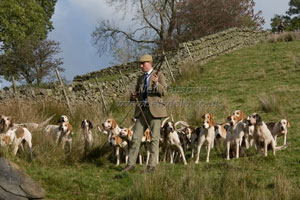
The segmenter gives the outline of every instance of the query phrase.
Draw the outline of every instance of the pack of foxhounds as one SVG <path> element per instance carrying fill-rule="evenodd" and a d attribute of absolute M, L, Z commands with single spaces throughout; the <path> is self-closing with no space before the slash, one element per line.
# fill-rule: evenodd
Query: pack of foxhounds
<path fill-rule="evenodd" d="M 239 158 L 242 154 L 244 155 L 246 149 L 255 148 L 258 153 L 262 153 L 267 157 L 268 150 L 272 150 L 274 157 L 277 150 L 281 150 L 287 148 L 286 139 L 290 122 L 286 119 L 281 119 L 276 122 L 264 122 L 260 114 L 254 113 L 247 117 L 241 110 L 235 110 L 232 115 L 228 116 L 225 123 L 217 124 L 214 121 L 215 116 L 210 113 L 202 115 L 202 126 L 198 127 L 190 126 L 186 121 L 179 121 L 175 122 L 172 116 L 167 118 L 162 121 L 160 135 L 160 140 L 161 158 L 157 158 L 158 162 L 162 159 L 165 163 L 167 159 L 171 163 L 182 161 L 187 166 L 186 155 L 189 155 L 193 159 L 195 155 L 195 163 L 199 163 L 200 153 L 203 145 L 206 145 L 206 162 L 209 162 L 211 149 L 220 149 L 222 141 L 226 149 L 225 153 L 227 161 L 231 158 Z M 11 117 L 2 115 L 0 123 L 0 147 L 12 146 L 13 152 L 13 156 L 17 154 L 20 146 L 24 152 L 24 145 L 28 143 L 31 158 L 32 156 L 32 136 L 31 131 L 41 131 L 54 141 L 56 145 L 60 145 L 64 150 L 67 145 L 69 151 L 71 151 L 73 134 L 72 127 L 67 116 L 61 116 L 58 123 L 54 125 L 48 125 L 54 115 L 47 119 L 41 123 L 22 123 L 18 124 L 14 123 Z M 120 127 L 114 118 L 106 119 L 101 125 L 97 126 L 96 132 L 105 135 L 116 157 L 116 165 L 119 165 L 122 159 L 127 164 L 129 151 L 134 132 L 135 119 L 133 119 L 131 127 Z M 81 138 L 84 143 L 84 150 L 85 152 L 93 148 L 95 131 L 94 131 L 92 122 L 86 119 L 81 122 Z M 148 164 L 150 154 L 151 134 L 148 128 L 144 133 L 142 140 L 138 162 L 142 165 L 144 160 L 146 164 Z M 283 146 L 277 146 L 277 137 L 283 136 Z M 144 148 L 147 156 L 143 158 L 143 152 Z M 192 152 L 187 154 L 188 150 Z"/>

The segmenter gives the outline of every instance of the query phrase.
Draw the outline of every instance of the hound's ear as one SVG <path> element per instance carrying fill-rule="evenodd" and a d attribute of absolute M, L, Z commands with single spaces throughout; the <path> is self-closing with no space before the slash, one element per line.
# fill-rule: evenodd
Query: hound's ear
<path fill-rule="evenodd" d="M 241 110 L 240 119 L 245 119 L 246 117 L 246 116 Z"/>
<path fill-rule="evenodd" d="M 204 116 L 203 114 L 201 118 L 204 120 L 205 118 L 205 113 Z"/>
<path fill-rule="evenodd" d="M 228 133 L 230 126 L 229 125 L 225 125 L 224 128 Z"/>
<path fill-rule="evenodd" d="M 130 138 L 133 134 L 131 130 L 129 128 L 128 130 L 128 135 Z"/>
<path fill-rule="evenodd" d="M 73 130 L 72 129 L 72 127 L 70 123 L 68 123 L 67 126 L 69 131 Z"/>
<path fill-rule="evenodd" d="M 93 125 L 91 121 L 89 120 L 86 121 L 89 123 L 89 128 L 92 129 L 93 129 Z"/>
<path fill-rule="evenodd" d="M 290 127 L 290 124 L 288 120 L 287 123 L 287 127 Z"/>
<path fill-rule="evenodd" d="M 227 121 L 231 121 L 231 116 L 228 116 L 227 119 Z"/>
<path fill-rule="evenodd" d="M 117 124 L 115 120 L 114 119 L 110 120 L 112 121 L 112 129 L 116 128 L 117 126 Z"/>
<path fill-rule="evenodd" d="M 256 124 L 258 125 L 262 125 L 262 119 L 260 115 L 258 114 L 256 114 Z"/>
<path fill-rule="evenodd" d="M 212 127 L 216 124 L 215 123 L 213 119 L 210 119 L 210 124 L 209 122 L 210 126 L 211 127 Z"/>
<path fill-rule="evenodd" d="M 58 123 L 62 123 L 63 121 L 61 117 L 60 117 L 58 121 Z"/>
<path fill-rule="evenodd" d="M 10 127 L 11 129 L 14 125 L 13 119 L 10 117 L 8 119 L 10 122 L 9 128 Z"/>
<path fill-rule="evenodd" d="M 84 119 L 81 124 L 81 128 L 83 129 L 85 124 L 84 121 Z"/>
<path fill-rule="evenodd" d="M 210 118 L 213 119 L 216 117 L 212 114 L 210 114 Z"/>
<path fill-rule="evenodd" d="M 214 127 L 214 128 L 216 132 L 219 128 L 216 124 Z"/>

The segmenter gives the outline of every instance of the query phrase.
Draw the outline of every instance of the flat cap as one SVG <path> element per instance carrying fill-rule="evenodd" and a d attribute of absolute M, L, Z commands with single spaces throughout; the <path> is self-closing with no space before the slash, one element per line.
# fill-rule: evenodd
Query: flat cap
<path fill-rule="evenodd" d="M 140 59 L 139 62 L 152 62 L 153 60 L 151 55 L 147 54 L 143 55 Z"/>

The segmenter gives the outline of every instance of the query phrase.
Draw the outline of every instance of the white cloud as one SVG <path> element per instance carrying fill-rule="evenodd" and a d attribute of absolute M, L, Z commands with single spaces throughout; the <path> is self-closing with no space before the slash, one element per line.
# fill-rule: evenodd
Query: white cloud
<path fill-rule="evenodd" d="M 110 18 L 110 16 L 112 16 L 114 12 L 114 8 L 113 7 L 109 7 L 106 3 L 105 0 L 69 0 L 69 4 L 73 6 L 78 8 L 78 10 L 82 10 L 82 13 L 85 13 L 90 19 L 94 19 L 105 18 L 105 17 Z"/>

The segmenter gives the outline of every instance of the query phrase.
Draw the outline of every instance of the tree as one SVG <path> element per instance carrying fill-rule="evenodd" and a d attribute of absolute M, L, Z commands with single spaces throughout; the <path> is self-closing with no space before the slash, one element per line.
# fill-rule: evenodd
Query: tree
<path fill-rule="evenodd" d="M 252 0 L 209 0 L 187 0 L 189 1 L 184 1 L 179 4 L 179 10 L 177 14 L 178 21 L 177 22 L 177 27 L 178 35 L 177 33 L 178 42 L 182 42 L 195 39 L 211 34 L 225 30 L 232 27 L 239 27 L 262 28 L 262 24 L 264 24 L 264 20 L 261 16 L 261 11 L 255 14 L 254 10 L 255 2 Z"/>
<path fill-rule="evenodd" d="M 57 54 L 61 52 L 58 42 L 53 41 L 49 40 L 41 40 L 32 37 L 28 37 L 28 38 L 17 44 L 14 50 L 2 55 L 1 56 L 1 64 L 6 70 L 4 74 L 6 80 L 10 80 L 11 75 L 14 74 L 15 79 L 20 81 L 24 80 L 31 85 L 35 83 L 38 85 L 53 74 L 55 74 L 56 67 L 60 72 L 65 70 L 61 67 L 60 67 L 63 63 L 61 58 L 54 58 Z M 13 69 L 14 73 L 11 72 Z"/>
<path fill-rule="evenodd" d="M 4 1 L 0 1 L 0 42 L 2 42 L 2 50 L 6 51 L 14 48 L 17 43 L 22 40 L 28 36 L 33 35 L 40 39 L 45 39 L 47 35 L 48 31 L 48 23 L 46 14 L 42 6 L 41 6 L 34 0 L 28 0 L 24 1 L 18 0 L 6 0 Z"/>
<path fill-rule="evenodd" d="M 111 53 L 117 52 L 125 46 L 124 44 L 131 46 L 131 51 L 135 54 L 141 54 L 145 51 L 148 51 L 158 47 L 163 48 L 165 41 L 172 40 L 175 27 L 175 22 L 177 0 L 132 0 L 128 1 L 118 0 L 109 0 L 110 5 L 114 6 L 120 10 L 128 10 L 127 7 L 129 3 L 131 8 L 133 7 L 135 15 L 133 16 L 132 21 L 135 27 L 131 26 L 127 30 L 123 30 L 107 20 L 100 20 L 92 35 L 95 45 L 98 49 L 100 56 L 111 51 Z M 138 47 L 138 52 L 134 50 Z"/>
<path fill-rule="evenodd" d="M 185 19 L 192 20 L 187 22 L 192 26 L 195 20 L 205 21 L 201 18 L 192 19 L 193 14 L 206 18 L 206 21 L 212 20 L 212 23 L 206 23 L 206 27 L 211 25 L 218 20 L 213 17 L 220 17 L 215 15 L 210 14 L 211 10 L 207 10 L 208 8 L 219 9 L 212 12 L 217 13 L 224 9 L 228 9 L 228 5 L 225 0 L 221 0 L 223 7 L 219 6 L 219 1 L 213 1 L 216 5 L 215 7 L 210 3 L 211 7 L 201 8 L 201 11 L 196 10 L 191 8 L 190 6 L 198 1 L 188 0 L 129 0 L 125 1 L 121 0 L 108 0 L 110 5 L 125 12 L 123 16 L 126 16 L 126 12 L 131 11 L 131 13 L 135 13 L 132 19 L 133 26 L 125 30 L 115 25 L 110 21 L 103 19 L 99 21 L 98 25 L 92 34 L 94 44 L 98 50 L 100 56 L 106 53 L 120 52 L 117 50 L 129 44 L 132 54 L 138 56 L 146 51 L 151 51 L 161 49 L 167 50 L 175 47 L 183 40 L 192 39 L 189 34 L 188 28 L 191 26 L 186 26 L 180 18 L 184 12 L 190 13 L 190 16 L 185 15 Z M 242 14 L 242 16 L 235 15 L 234 17 L 243 18 L 239 22 L 243 21 L 248 24 L 261 25 L 262 21 L 258 21 L 260 13 L 254 16 L 254 2 L 251 0 L 234 0 L 234 2 L 241 3 L 249 3 L 245 6 L 236 6 L 231 8 L 227 13 L 234 11 L 235 13 Z M 219 26 L 218 30 L 212 29 L 209 33 L 220 30 Z M 129 6 L 134 10 L 127 10 Z M 231 23 L 233 27 L 237 24 Z M 200 1 L 198 2 L 210 2 L 209 1 Z M 231 26 L 226 26 L 222 28 L 227 28 Z M 138 51 L 134 51 L 138 47 L 139 47 Z M 181 22 L 180 26 L 177 22 Z M 200 14 L 199 12 L 204 12 Z"/>
<path fill-rule="evenodd" d="M 57 0 L 25 0 L 27 1 L 19 0 L 4 0 L 0 2 L 0 50 L 1 60 L 0 71 L 0 75 L 6 77 L 7 80 L 9 76 L 17 77 L 20 75 L 16 73 L 21 71 L 10 63 L 9 55 L 16 54 L 20 54 L 20 44 L 25 41 L 29 38 L 35 38 L 39 40 L 43 40 L 46 39 L 48 32 L 54 29 L 52 25 L 51 18 L 54 13 L 55 3 L 56 5 Z M 7 63 L 4 66 L 3 63 Z M 17 64 L 20 66 L 20 63 Z"/>
<path fill-rule="evenodd" d="M 273 32 L 277 31 L 277 27 L 281 21 L 282 22 L 283 22 L 285 26 L 285 30 L 289 31 L 298 30 L 300 29 L 300 1 L 298 0 L 290 0 L 289 4 L 289 8 L 286 12 L 287 15 L 278 15 L 276 14 L 271 20 L 271 27 Z"/>

